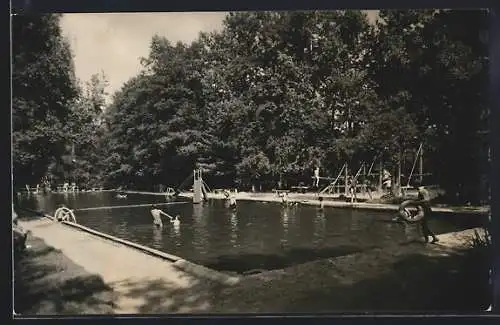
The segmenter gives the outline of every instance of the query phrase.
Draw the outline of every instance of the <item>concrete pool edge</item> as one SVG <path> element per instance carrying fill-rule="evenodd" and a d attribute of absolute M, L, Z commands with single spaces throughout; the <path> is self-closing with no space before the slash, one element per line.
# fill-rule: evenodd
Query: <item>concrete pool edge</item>
<path fill-rule="evenodd" d="M 103 238 L 112 242 L 121 244 L 129 248 L 135 249 L 144 253 L 167 261 L 180 270 L 193 275 L 198 276 L 227 285 L 232 285 L 237 284 L 240 280 L 240 276 L 231 276 L 226 274 L 186 260 L 175 255 L 167 253 L 145 246 L 120 238 L 107 234 L 98 231 L 88 227 L 76 223 L 65 221 L 59 222 L 59 223 L 88 233 L 97 237 Z M 22 208 L 21 209 L 35 213 L 54 222 L 56 222 L 54 218 L 48 214 L 30 209 Z"/>
<path fill-rule="evenodd" d="M 372 210 L 393 212 L 397 212 L 400 206 L 395 204 L 375 203 L 370 203 L 362 202 L 354 203 L 338 201 L 323 201 L 324 207 L 357 209 L 362 210 Z M 453 208 L 445 207 L 439 207 L 433 206 L 432 209 L 434 212 L 445 213 L 485 215 L 489 214 L 489 208 L 485 207 L 480 207 L 472 209 L 469 209 L 457 207 Z M 265 196 L 258 197 L 249 195 L 242 192 L 237 194 L 237 200 L 244 201 L 270 202 L 277 203 L 281 203 L 281 197 Z M 305 199 L 297 199 L 294 200 L 304 205 L 319 206 L 320 202 L 317 200 Z M 224 200 L 226 198 L 222 195 L 208 193 L 208 199 Z M 192 198 L 192 193 L 182 193 L 178 196 L 180 197 L 189 199 Z M 293 196 L 289 199 L 293 200 Z"/>
<path fill-rule="evenodd" d="M 140 251 L 146 254 L 172 262 L 172 265 L 181 270 L 191 274 L 209 279 L 223 284 L 232 285 L 238 283 L 239 277 L 230 276 L 223 273 L 186 260 L 180 257 L 167 253 L 120 238 L 97 231 L 79 224 L 65 221 L 60 223 L 87 232 L 91 234 Z"/>

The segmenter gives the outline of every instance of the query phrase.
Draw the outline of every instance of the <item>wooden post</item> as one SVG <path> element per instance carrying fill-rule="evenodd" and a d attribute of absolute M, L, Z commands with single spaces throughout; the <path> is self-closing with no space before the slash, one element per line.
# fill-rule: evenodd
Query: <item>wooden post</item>
<path fill-rule="evenodd" d="M 383 163 L 384 162 L 380 161 L 379 174 L 379 179 L 378 190 L 381 191 L 382 189 L 383 173 Z"/>
<path fill-rule="evenodd" d="M 423 182 L 423 150 L 423 145 L 421 144 L 419 159 L 419 172 L 420 174 L 419 179 L 421 185 Z"/>
<path fill-rule="evenodd" d="M 401 189 L 402 165 L 402 152 L 403 151 L 399 150 L 398 163 L 398 175 L 396 189 L 398 196 L 401 194 Z"/>
<path fill-rule="evenodd" d="M 345 196 L 349 195 L 348 194 L 348 166 L 346 162 L 345 175 Z"/>

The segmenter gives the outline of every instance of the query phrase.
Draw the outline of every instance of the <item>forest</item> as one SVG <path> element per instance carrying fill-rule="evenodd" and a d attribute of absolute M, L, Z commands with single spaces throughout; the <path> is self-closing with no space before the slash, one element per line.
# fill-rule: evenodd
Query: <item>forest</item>
<path fill-rule="evenodd" d="M 380 161 L 395 174 L 399 165 L 403 166 L 403 174 L 409 175 L 419 144 L 423 144 L 426 184 L 439 184 L 453 201 L 479 203 L 488 199 L 489 154 L 488 95 L 488 10 L 380 10 L 377 23 L 370 23 L 364 11 L 339 10 L 335 11 L 279 12 L 234 12 L 227 15 L 220 31 L 200 34 L 191 44 L 173 43 L 161 36 L 152 37 L 148 56 L 141 59 L 142 72 L 130 79 L 114 94 L 108 94 L 105 72 L 96 72 L 88 82 L 76 78 L 72 51 L 60 28 L 60 14 L 15 16 L 12 21 L 13 54 L 12 141 L 14 187 L 38 183 L 46 177 L 56 184 L 72 180 L 82 187 L 102 186 L 110 188 L 125 187 L 140 190 L 154 190 L 161 184 L 176 188 L 198 167 L 203 169 L 205 181 L 214 188 L 233 187 L 248 189 L 252 184 L 270 190 L 279 182 L 288 186 L 302 182 L 309 185 L 315 166 L 320 167 L 322 176 L 335 177 L 345 162 L 354 173 L 363 162 L 369 165 L 375 160 Z M 112 98 L 108 105 L 105 100 L 108 95 Z"/>

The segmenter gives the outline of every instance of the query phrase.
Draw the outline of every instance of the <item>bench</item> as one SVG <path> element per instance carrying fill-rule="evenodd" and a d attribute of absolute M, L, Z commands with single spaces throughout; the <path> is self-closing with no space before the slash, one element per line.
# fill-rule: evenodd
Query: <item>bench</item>
<path fill-rule="evenodd" d="M 281 196 L 279 195 L 283 193 L 287 193 L 291 192 L 289 190 L 285 190 L 273 189 L 273 191 L 277 196 Z"/>
<path fill-rule="evenodd" d="M 290 188 L 292 189 L 292 190 L 296 192 L 302 193 L 306 193 L 306 191 L 310 188 L 306 186 L 294 186 Z"/>

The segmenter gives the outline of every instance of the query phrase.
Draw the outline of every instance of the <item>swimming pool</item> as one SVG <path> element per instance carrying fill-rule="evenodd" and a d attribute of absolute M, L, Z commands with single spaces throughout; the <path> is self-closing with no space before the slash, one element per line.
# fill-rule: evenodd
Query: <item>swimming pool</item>
<path fill-rule="evenodd" d="M 321 258 L 339 256 L 396 243 L 404 243 L 420 239 L 418 226 L 391 222 L 394 212 L 329 208 L 322 211 L 314 206 L 301 205 L 283 208 L 280 204 L 250 201 L 239 201 L 235 211 L 226 208 L 223 200 L 210 200 L 201 204 L 194 204 L 185 200 L 174 201 L 188 203 L 159 206 L 162 210 L 172 215 L 181 215 L 181 225 L 177 228 L 172 226 L 165 217 L 162 230 L 153 225 L 150 207 L 146 206 L 78 211 L 83 208 L 148 204 L 167 202 L 164 196 L 128 194 L 127 198 L 119 199 L 114 192 L 89 192 L 85 193 L 57 193 L 24 195 L 20 197 L 20 205 L 52 214 L 61 202 L 74 209 L 78 223 L 102 232 L 163 251 L 218 270 L 240 273 L 257 269 L 274 269 Z M 436 234 L 466 229 L 482 225 L 485 221 L 483 216 L 444 214 L 435 213 L 429 225 Z"/>

